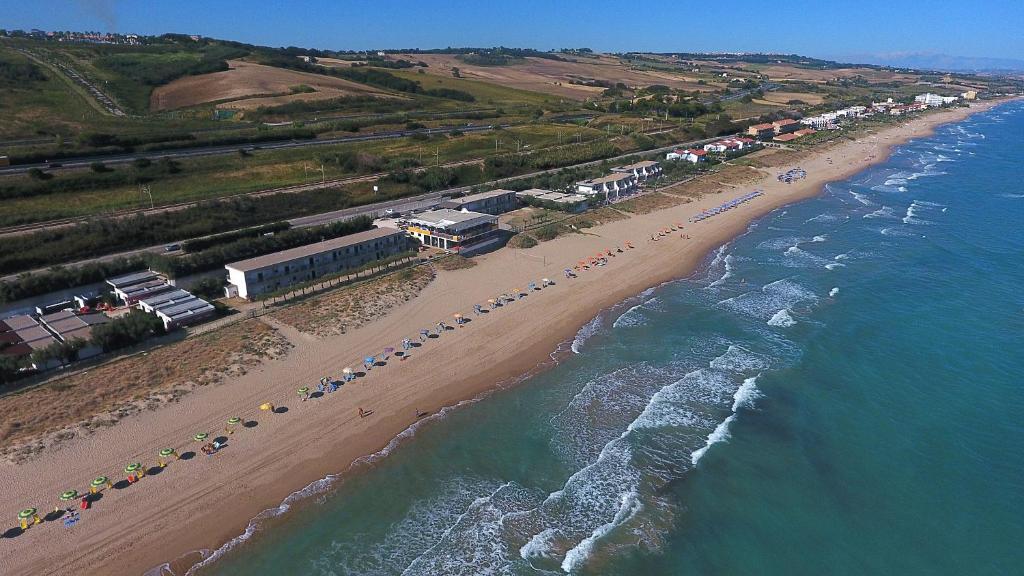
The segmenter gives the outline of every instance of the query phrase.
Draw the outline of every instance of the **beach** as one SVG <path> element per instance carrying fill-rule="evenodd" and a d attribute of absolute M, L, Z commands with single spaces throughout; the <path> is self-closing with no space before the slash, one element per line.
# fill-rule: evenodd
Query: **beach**
<path fill-rule="evenodd" d="M 274 509 L 292 493 L 330 474 L 344 474 L 354 461 L 379 452 L 417 420 L 417 412 L 434 412 L 514 383 L 539 368 L 599 311 L 660 283 L 691 274 L 710 251 L 744 232 L 752 221 L 780 207 L 816 195 L 826 183 L 841 180 L 886 158 L 892 146 L 930 134 L 938 124 L 957 121 L 992 104 L 936 112 L 863 137 L 814 150 L 796 161 L 764 171 L 762 181 L 704 197 L 695 202 L 611 222 L 525 250 L 504 249 L 477 258 L 477 267 L 443 272 L 417 296 L 377 321 L 342 335 L 317 339 L 280 324 L 276 327 L 296 346 L 290 353 L 226 383 L 196 391 L 175 404 L 129 418 L 108 429 L 70 441 L 22 465 L 1 464 L 7 487 L 2 500 L 11 514 L 31 504 L 45 513 L 59 493 L 102 474 L 113 477 L 130 461 L 153 465 L 161 447 L 198 451 L 199 444 L 188 440 L 198 431 L 219 432 L 227 416 L 242 414 L 259 425 L 232 433 L 228 447 L 210 459 L 200 454 L 190 461 L 172 462 L 164 471 L 124 490 L 107 490 L 75 531 L 46 524 L 0 544 L 6 548 L 0 567 L 1 573 L 141 573 L 170 561 L 177 572 L 243 532 L 251 519 L 267 509 Z M 408 360 L 391 359 L 333 395 L 302 402 L 294 391 L 327 375 L 338 376 L 345 366 L 359 367 L 364 356 L 375 353 L 443 320 L 452 325 L 452 313 L 464 313 L 471 321 L 413 349 Z M 547 277 L 557 283 L 487 314 L 473 316 L 473 305 Z M 758 188 L 765 194 L 702 222 L 690 224 L 689 217 Z M 622 246 L 604 265 L 567 280 L 561 272 L 583 258 Z M 807 171 L 807 177 L 788 184 L 779 181 L 776 175 L 797 166 Z M 651 235 L 678 222 L 684 223 L 685 240 L 678 231 L 651 242 Z M 258 413 L 254 408 L 266 400 L 289 409 L 281 414 Z M 373 412 L 361 419 L 359 408 Z"/>

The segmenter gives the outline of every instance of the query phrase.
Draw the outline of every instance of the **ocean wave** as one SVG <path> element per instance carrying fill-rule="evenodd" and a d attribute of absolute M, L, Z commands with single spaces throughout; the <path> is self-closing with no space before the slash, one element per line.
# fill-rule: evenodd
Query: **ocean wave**
<path fill-rule="evenodd" d="M 1003 198 L 1013 199 L 1017 199 L 1024 198 L 1024 193 L 1003 193 L 998 195 Z"/>
<path fill-rule="evenodd" d="M 589 536 L 567 552 L 561 566 L 563 571 L 570 573 L 583 564 L 590 556 L 597 541 L 633 517 L 642 509 L 643 505 L 635 491 L 631 491 L 621 495 L 620 506 L 613 519 L 609 522 L 596 528 Z"/>
<path fill-rule="evenodd" d="M 917 217 L 918 215 L 918 209 L 922 207 L 927 207 L 942 206 L 937 204 L 914 200 L 911 205 L 907 207 L 905 215 L 902 219 L 903 224 L 922 225 L 932 224 L 932 222 Z"/>
<path fill-rule="evenodd" d="M 725 256 L 722 261 L 724 270 L 722 276 L 708 285 L 711 287 L 715 287 L 720 285 L 733 276 L 733 265 L 734 257 L 730 254 Z"/>
<path fill-rule="evenodd" d="M 840 267 L 846 267 L 844 266 L 846 265 L 839 262 L 833 262 L 825 265 L 824 268 L 831 271 Z"/>
<path fill-rule="evenodd" d="M 729 430 L 730 425 L 737 418 L 735 413 L 729 416 L 723 421 L 708 435 L 705 445 L 692 452 L 691 457 L 691 464 L 696 467 L 705 454 L 712 445 L 722 442 L 726 442 L 731 436 Z"/>
<path fill-rule="evenodd" d="M 835 298 L 834 297 L 840 292 L 840 288 L 838 287 L 833 287 L 829 292 L 829 297 Z"/>
<path fill-rule="evenodd" d="M 709 362 L 709 368 L 720 371 L 727 372 L 743 373 L 764 370 L 770 367 L 771 362 L 767 357 L 754 353 L 747 349 L 741 346 L 733 344 L 729 346 L 726 352 Z"/>
<path fill-rule="evenodd" d="M 570 347 L 573 353 L 580 354 L 584 343 L 599 331 L 603 323 L 602 316 L 599 314 L 592 319 L 579 329 Z"/>
<path fill-rule="evenodd" d="M 741 408 L 748 409 L 753 409 L 755 401 L 763 396 L 756 385 L 759 375 L 744 379 L 741 386 L 736 390 L 732 407 L 733 413 L 738 412 Z"/>
<path fill-rule="evenodd" d="M 880 218 L 885 219 L 897 219 L 898 217 L 892 207 L 883 205 L 881 208 L 873 212 L 864 215 L 863 218 L 868 219 Z"/>
<path fill-rule="evenodd" d="M 611 326 L 614 328 L 641 326 L 645 323 L 641 312 L 644 306 L 644 302 L 633 306 L 628 309 L 622 314 L 618 316 Z"/>
<path fill-rule="evenodd" d="M 785 308 L 792 309 L 796 306 L 803 304 L 809 304 L 817 301 L 817 296 L 810 290 L 789 278 L 785 278 L 765 285 L 759 290 L 752 291 L 718 302 L 717 305 L 743 314 L 767 320 L 780 309 Z"/>
<path fill-rule="evenodd" d="M 875 204 L 870 200 L 863 194 L 853 191 L 848 191 L 857 201 L 866 206 L 871 206 Z"/>
<path fill-rule="evenodd" d="M 776 312 L 767 322 L 768 325 L 779 327 L 789 327 L 795 325 L 796 321 L 792 317 L 788 309 L 783 308 Z"/>

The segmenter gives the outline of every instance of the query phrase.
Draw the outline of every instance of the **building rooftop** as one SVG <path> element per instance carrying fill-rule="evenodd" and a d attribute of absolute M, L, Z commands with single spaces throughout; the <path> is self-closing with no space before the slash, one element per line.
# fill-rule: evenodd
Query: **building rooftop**
<path fill-rule="evenodd" d="M 28 315 L 17 315 L 4 319 L 4 324 L 11 330 L 15 330 L 15 331 L 39 325 L 36 319 Z"/>
<path fill-rule="evenodd" d="M 796 139 L 800 137 L 801 135 L 795 133 L 786 134 L 777 136 L 773 138 L 774 141 L 785 142 L 791 141 Z"/>
<path fill-rule="evenodd" d="M 213 306 L 207 302 L 194 296 L 192 299 L 181 302 L 169 307 L 159 308 L 155 311 L 158 315 L 162 315 L 172 319 L 184 315 L 196 314 L 213 310 Z"/>
<path fill-rule="evenodd" d="M 496 221 L 496 217 L 491 215 L 474 212 L 466 212 L 449 209 L 440 209 L 425 212 L 417 215 L 409 219 L 410 223 L 423 225 L 436 228 L 457 230 L 472 227 L 484 221 Z"/>
<path fill-rule="evenodd" d="M 401 233 L 399 230 L 384 228 L 376 228 L 365 231 L 298 247 L 227 264 L 224 267 L 243 272 L 264 268 L 345 247 Z"/>
<path fill-rule="evenodd" d="M 644 161 L 640 161 L 635 163 L 614 168 L 611 170 L 630 170 L 647 168 L 660 165 L 658 161 L 646 160 Z"/>
<path fill-rule="evenodd" d="M 517 192 L 517 196 L 535 197 L 544 195 L 552 193 L 552 191 L 543 189 L 537 189 L 529 189 Z"/>
<path fill-rule="evenodd" d="M 151 280 L 155 279 L 158 275 L 152 271 L 149 270 L 145 271 L 139 272 L 107 279 L 107 283 L 113 287 L 119 289 Z"/>
<path fill-rule="evenodd" d="M 797 123 L 797 121 L 792 119 L 784 119 L 773 122 L 773 125 L 778 126 L 783 126 L 792 124 Z"/>
<path fill-rule="evenodd" d="M 189 292 L 181 289 L 177 289 L 172 291 L 166 292 L 148 297 L 140 300 L 140 304 L 147 307 L 156 308 L 172 303 L 185 300 L 196 297 Z"/>
<path fill-rule="evenodd" d="M 491 191 L 479 193 L 451 199 L 448 202 L 463 204 L 477 201 L 495 197 L 498 197 L 510 194 L 515 194 L 513 190 L 497 189 Z"/>
<path fill-rule="evenodd" d="M 768 123 L 761 123 L 763 124 L 759 124 L 751 126 L 750 128 L 757 130 L 761 130 L 774 129 L 774 124 Z"/>

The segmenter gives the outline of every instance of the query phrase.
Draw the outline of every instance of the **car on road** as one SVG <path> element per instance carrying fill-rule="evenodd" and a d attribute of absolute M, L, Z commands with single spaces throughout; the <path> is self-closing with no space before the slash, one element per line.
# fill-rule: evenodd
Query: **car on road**
<path fill-rule="evenodd" d="M 165 252 L 173 252 L 181 250 L 181 245 L 177 243 L 172 243 L 174 244 L 169 244 L 164 247 Z"/>

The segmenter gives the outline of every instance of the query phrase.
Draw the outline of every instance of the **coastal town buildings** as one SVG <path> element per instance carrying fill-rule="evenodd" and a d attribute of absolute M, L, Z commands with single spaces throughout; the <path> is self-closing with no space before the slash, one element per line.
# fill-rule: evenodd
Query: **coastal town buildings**
<path fill-rule="evenodd" d="M 402 230 L 376 228 L 366 231 L 227 264 L 228 280 L 227 295 L 251 299 L 259 295 L 273 292 L 290 285 L 314 280 L 323 276 L 360 268 L 371 262 L 396 255 L 408 250 L 408 239 Z M 458 214 L 467 214 L 457 211 L 449 211 Z"/>
<path fill-rule="evenodd" d="M 638 185 L 638 179 L 631 173 L 614 173 L 608 176 L 577 182 L 576 187 L 577 192 L 584 195 L 602 197 L 604 201 L 610 201 L 634 193 Z"/>
<path fill-rule="evenodd" d="M 775 125 L 771 123 L 763 123 L 750 126 L 747 130 L 748 135 L 761 140 L 766 140 L 771 138 L 776 134 L 775 129 Z"/>
<path fill-rule="evenodd" d="M 139 301 L 139 307 L 144 311 L 155 315 L 163 322 L 165 330 L 171 330 L 175 328 L 200 322 L 211 317 L 215 314 L 215 308 L 207 302 L 182 289 L 175 289 Z"/>
<path fill-rule="evenodd" d="M 534 204 L 543 206 L 547 202 L 552 203 L 554 207 L 560 210 L 576 213 L 588 210 L 589 204 L 587 196 L 580 194 L 568 194 L 540 189 L 529 189 L 523 191 L 517 192 L 517 197 L 523 202 L 527 204 Z"/>
<path fill-rule="evenodd" d="M 516 209 L 518 205 L 516 192 L 511 190 L 498 189 L 492 191 L 469 195 L 441 202 L 440 207 L 468 212 L 474 212 L 494 215 L 498 215 Z"/>
<path fill-rule="evenodd" d="M 957 101 L 959 97 L 953 96 L 943 96 L 931 93 L 925 93 L 914 97 L 915 103 L 920 103 L 930 107 L 939 107 L 945 105 L 951 104 Z"/>
<path fill-rule="evenodd" d="M 499 226 L 495 215 L 442 208 L 421 213 L 407 220 L 405 231 L 424 245 L 458 253 L 472 252 L 481 248 L 495 238 Z"/>
<path fill-rule="evenodd" d="M 649 178 L 656 177 L 662 173 L 662 169 L 658 161 L 647 160 L 634 163 L 629 165 L 617 167 L 610 169 L 614 173 L 632 174 L 638 181 L 644 181 Z"/>

